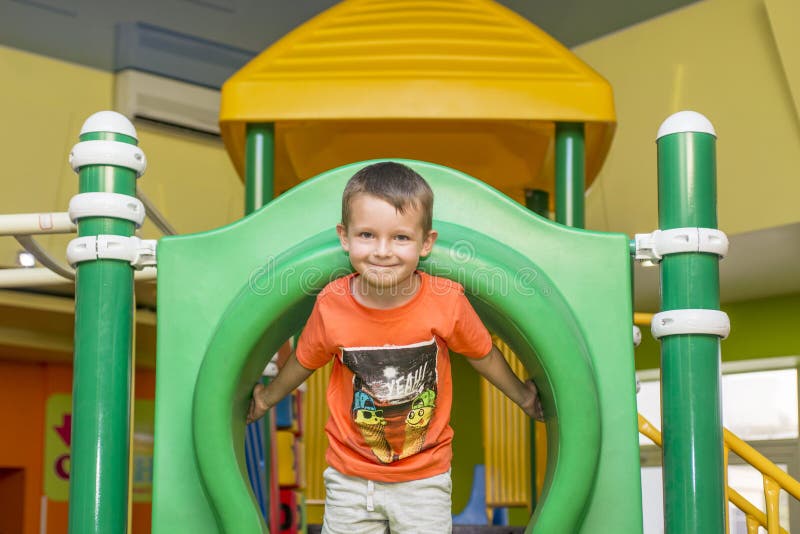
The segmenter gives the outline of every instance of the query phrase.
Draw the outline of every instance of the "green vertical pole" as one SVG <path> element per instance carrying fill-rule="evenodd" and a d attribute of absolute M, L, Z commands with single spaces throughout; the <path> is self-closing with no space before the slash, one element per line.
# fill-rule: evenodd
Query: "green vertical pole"
<path fill-rule="evenodd" d="M 585 155 L 584 146 L 584 125 L 580 123 L 556 123 L 556 156 L 555 167 L 556 193 L 555 197 L 556 207 L 556 221 L 562 224 L 578 228 L 584 228 Z"/>
<path fill-rule="evenodd" d="M 562 224 L 578 228 L 584 228 L 585 153 L 584 146 L 584 125 L 580 123 L 566 123 L 560 122 L 555 125 L 556 134 L 555 153 L 555 189 L 556 221 Z"/>
<path fill-rule="evenodd" d="M 247 125 L 246 136 L 245 169 L 245 215 L 249 214 L 268 203 L 274 197 L 274 123 L 256 123 Z M 270 480 L 276 467 L 272 461 L 276 451 L 272 450 L 271 434 L 274 426 L 271 412 L 264 415 L 263 426 L 265 434 L 264 439 L 264 456 L 267 487 L 265 508 L 268 512 L 267 523 L 271 532 L 277 524 L 277 518 L 273 517 L 274 506 L 272 491 L 273 486 Z M 269 382 L 269 378 L 261 377 L 264 384 Z"/>
<path fill-rule="evenodd" d="M 245 164 L 245 214 L 249 214 L 271 201 L 274 195 L 274 123 L 258 123 L 247 125 Z"/>
<path fill-rule="evenodd" d="M 76 267 L 74 364 L 70 487 L 69 502 L 69 533 L 74 534 L 88 534 L 123 533 L 127 531 L 129 458 L 133 289 L 133 269 L 127 261 L 104 259 L 79 262 Z M 105 154 L 90 157 L 91 163 L 78 168 L 80 193 L 107 192 L 135 196 L 137 171 L 125 167 L 125 161 L 109 157 L 108 153 L 118 151 L 130 153 L 130 145 L 137 145 L 135 129 L 124 116 L 111 112 L 100 112 L 89 118 L 83 125 L 79 143 L 72 151 L 77 154 L 94 142 L 107 142 Z M 83 237 L 104 234 L 131 236 L 134 231 L 134 222 L 104 216 L 79 219 L 78 236 Z"/>
<path fill-rule="evenodd" d="M 719 387 L 720 377 L 719 337 L 708 334 L 680 334 L 661 337 L 662 366 L 663 464 L 665 526 L 666 534 L 698 534 L 725 532 L 723 449 Z M 681 112 L 670 117 L 662 124 L 657 138 L 658 160 L 659 224 L 661 230 L 692 227 L 717 229 L 716 202 L 715 134 L 712 124 L 705 117 L 693 112 Z M 665 255 L 661 263 L 662 311 L 688 309 L 719 310 L 719 285 L 718 256 L 707 253 L 692 252 Z"/>

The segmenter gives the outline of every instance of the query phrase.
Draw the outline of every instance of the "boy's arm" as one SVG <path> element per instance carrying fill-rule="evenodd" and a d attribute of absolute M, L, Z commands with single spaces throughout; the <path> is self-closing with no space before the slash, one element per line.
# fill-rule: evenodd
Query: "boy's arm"
<path fill-rule="evenodd" d="M 476 370 L 480 374 L 520 407 L 530 417 L 540 421 L 544 421 L 543 412 L 536 385 L 531 381 L 522 382 L 512 371 L 504 357 L 496 347 L 492 346 L 491 352 L 481 359 L 467 358 L 469 362 Z"/>
<path fill-rule="evenodd" d="M 288 360 L 280 370 L 276 378 L 266 386 L 258 382 L 254 388 L 247 418 L 247 424 L 251 423 L 264 416 L 266 412 L 305 381 L 314 371 L 303 367 L 298 361 L 293 351 Z"/>

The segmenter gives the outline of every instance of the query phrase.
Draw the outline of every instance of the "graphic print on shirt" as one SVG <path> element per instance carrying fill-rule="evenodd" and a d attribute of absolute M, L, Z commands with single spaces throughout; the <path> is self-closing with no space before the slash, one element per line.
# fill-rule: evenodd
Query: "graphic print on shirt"
<path fill-rule="evenodd" d="M 409 456 L 422 450 L 429 425 L 435 409 L 437 389 L 437 365 L 438 347 L 435 338 L 424 342 L 400 346 L 342 348 L 342 361 L 353 373 L 354 396 L 351 411 L 353 420 L 367 444 L 380 462 L 386 464 Z"/>

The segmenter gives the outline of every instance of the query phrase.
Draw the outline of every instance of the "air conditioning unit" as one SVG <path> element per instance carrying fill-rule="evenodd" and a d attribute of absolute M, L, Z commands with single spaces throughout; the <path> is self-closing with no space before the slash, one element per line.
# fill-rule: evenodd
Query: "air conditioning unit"
<path fill-rule="evenodd" d="M 126 69 L 116 73 L 115 84 L 115 110 L 132 119 L 139 118 L 218 135 L 220 131 L 218 121 L 220 105 L 220 91 L 132 69 Z"/>

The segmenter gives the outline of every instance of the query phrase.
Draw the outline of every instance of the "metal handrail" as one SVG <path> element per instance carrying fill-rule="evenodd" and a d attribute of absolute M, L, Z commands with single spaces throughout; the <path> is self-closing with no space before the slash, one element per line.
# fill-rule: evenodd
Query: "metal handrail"
<path fill-rule="evenodd" d="M 726 485 L 726 498 L 746 515 L 748 534 L 757 534 L 759 525 L 765 527 L 769 534 L 789 534 L 779 525 L 778 512 L 779 490 L 783 489 L 800 501 L 800 483 L 794 479 L 751 446 L 723 427 L 724 445 L 726 449 L 725 460 L 725 469 L 727 473 L 727 450 L 731 450 L 761 473 L 764 480 L 765 498 L 767 513 L 763 512 L 735 490 Z M 638 420 L 639 432 L 649 438 L 658 446 L 662 447 L 662 434 L 646 418 L 638 413 Z M 730 530 L 726 520 L 726 531 Z"/>

